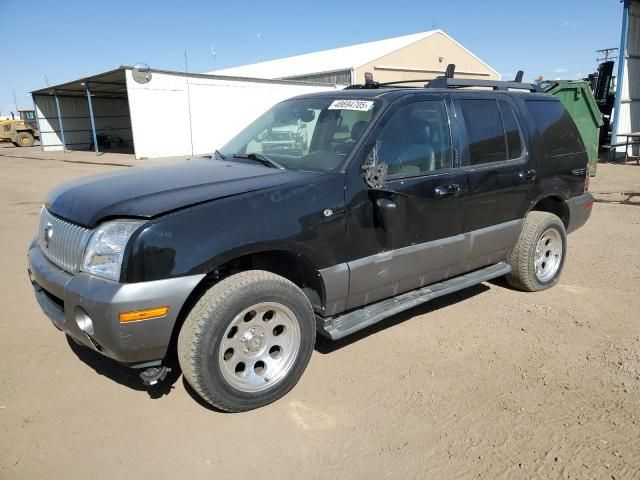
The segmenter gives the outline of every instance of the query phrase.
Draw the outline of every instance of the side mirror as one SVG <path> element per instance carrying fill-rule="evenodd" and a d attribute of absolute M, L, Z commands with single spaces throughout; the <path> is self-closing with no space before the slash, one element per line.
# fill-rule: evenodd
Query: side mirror
<path fill-rule="evenodd" d="M 388 172 L 388 166 L 384 163 L 379 163 L 378 156 L 379 147 L 377 142 L 362 167 L 362 176 L 365 183 L 372 189 L 382 189 L 385 184 Z"/>
<path fill-rule="evenodd" d="M 378 198 L 375 202 L 376 208 L 375 210 L 379 220 L 384 230 L 392 234 L 395 232 L 397 225 L 397 209 L 396 205 L 392 200 L 385 198 Z"/>
<path fill-rule="evenodd" d="M 387 176 L 388 168 L 386 164 L 368 165 L 364 164 L 363 167 L 363 178 L 365 182 L 370 188 L 375 189 L 382 189 L 385 184 Z"/>

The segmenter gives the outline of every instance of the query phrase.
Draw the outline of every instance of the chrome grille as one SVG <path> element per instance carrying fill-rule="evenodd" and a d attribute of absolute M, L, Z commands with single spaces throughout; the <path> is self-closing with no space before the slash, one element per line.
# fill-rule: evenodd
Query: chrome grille
<path fill-rule="evenodd" d="M 79 271 L 82 254 L 92 232 L 91 230 L 75 225 L 53 216 L 44 206 L 41 211 L 38 242 L 45 256 L 53 263 L 62 269 L 75 274 Z"/>

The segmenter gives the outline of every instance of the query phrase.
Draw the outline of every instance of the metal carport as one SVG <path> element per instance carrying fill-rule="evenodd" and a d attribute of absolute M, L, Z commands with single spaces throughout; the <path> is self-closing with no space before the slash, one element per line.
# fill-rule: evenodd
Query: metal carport
<path fill-rule="evenodd" d="M 132 67 L 124 66 L 114 70 L 32 92 L 37 117 L 41 134 L 42 150 L 87 150 L 92 148 L 99 152 L 97 139 L 101 134 L 119 136 L 124 142 L 116 151 L 134 153 L 137 159 L 205 154 L 223 146 L 229 139 L 256 118 L 277 103 L 293 96 L 342 88 L 341 86 L 286 80 L 275 80 L 180 72 L 150 69 L 150 80 L 139 83 L 133 78 Z"/>
<path fill-rule="evenodd" d="M 119 137 L 123 142 L 119 151 L 133 152 L 133 141 L 125 72 L 125 66 L 120 68 L 96 75 L 32 92 L 41 138 L 42 150 L 88 150 L 92 148 L 97 152 L 99 151 L 97 137 L 101 134 Z"/>

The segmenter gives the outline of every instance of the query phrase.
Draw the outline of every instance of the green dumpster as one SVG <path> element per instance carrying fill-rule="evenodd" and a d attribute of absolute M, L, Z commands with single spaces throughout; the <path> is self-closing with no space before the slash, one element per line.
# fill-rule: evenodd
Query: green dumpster
<path fill-rule="evenodd" d="M 590 88 L 586 81 L 579 81 L 558 80 L 545 82 L 543 86 L 545 92 L 553 95 L 557 97 L 565 107 L 574 120 L 581 135 L 587 151 L 589 160 L 588 164 L 590 176 L 595 176 L 598 158 L 600 130 L 603 124 L 603 118 Z"/>

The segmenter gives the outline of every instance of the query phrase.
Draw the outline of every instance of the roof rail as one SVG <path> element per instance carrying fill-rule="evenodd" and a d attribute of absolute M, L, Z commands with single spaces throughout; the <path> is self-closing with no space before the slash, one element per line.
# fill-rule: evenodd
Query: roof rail
<path fill-rule="evenodd" d="M 494 90 L 510 90 L 515 89 L 520 90 L 524 90 L 535 93 L 541 93 L 542 91 L 540 87 L 536 84 L 510 81 L 484 80 L 438 77 L 426 83 L 425 88 L 453 88 L 476 87 L 486 87 L 491 88 Z"/>
<path fill-rule="evenodd" d="M 448 64 L 446 71 L 445 76 L 441 76 L 429 81 L 424 88 L 446 88 L 481 87 L 487 87 L 496 90 L 511 90 L 509 89 L 525 90 L 536 93 L 542 92 L 542 90 L 537 84 L 523 83 L 522 80 L 524 73 L 522 70 L 518 71 L 513 81 L 482 80 L 470 79 L 464 79 L 454 78 L 455 68 L 455 64 Z"/>
<path fill-rule="evenodd" d="M 524 72 L 521 70 L 518 71 L 513 81 L 466 79 L 454 78 L 455 72 L 455 64 L 449 64 L 446 69 L 445 75 L 437 77 L 434 79 L 422 79 L 402 80 L 386 82 L 380 82 L 374 81 L 372 73 L 368 72 L 365 73 L 365 84 L 360 84 L 350 85 L 345 89 L 375 89 L 386 86 L 392 86 L 411 83 L 427 82 L 423 88 L 453 88 L 476 87 L 492 88 L 494 90 L 524 90 L 535 93 L 543 93 L 542 89 L 538 84 L 522 82 Z"/>

